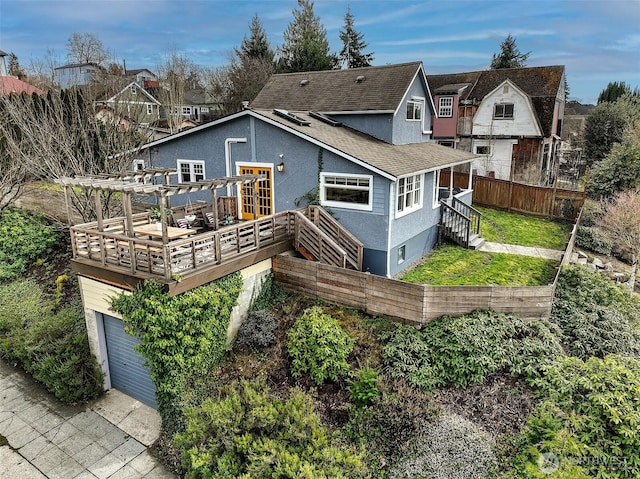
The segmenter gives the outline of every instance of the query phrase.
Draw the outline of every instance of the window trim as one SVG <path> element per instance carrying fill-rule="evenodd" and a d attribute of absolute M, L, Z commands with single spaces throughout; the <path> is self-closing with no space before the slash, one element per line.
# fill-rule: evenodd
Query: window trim
<path fill-rule="evenodd" d="M 474 154 L 482 155 L 486 155 L 488 156 L 492 154 L 492 150 L 491 145 L 490 145 L 476 144 L 478 145 L 474 145 Z M 482 153 L 478 151 L 478 148 L 487 148 L 487 152 L 486 153 Z"/>
<path fill-rule="evenodd" d="M 433 172 L 434 174 L 433 188 L 432 197 L 432 209 L 440 208 L 439 193 L 439 185 L 441 173 L 442 170 L 437 170 Z"/>
<path fill-rule="evenodd" d="M 324 206 L 347 209 L 367 211 L 372 211 L 373 207 L 373 175 L 340 173 L 326 172 L 320 172 L 320 183 L 319 187 L 320 191 L 320 204 Z M 338 185 L 346 189 L 350 189 L 362 191 L 368 191 L 368 203 L 366 204 L 352 203 L 340 201 L 328 200 L 326 199 L 325 188 L 328 186 L 330 187 L 335 185 L 326 185 L 325 181 L 327 177 L 346 178 L 366 179 L 370 182 L 367 188 L 358 186 Z"/>
<path fill-rule="evenodd" d="M 153 104 L 148 103 L 146 104 L 147 110 L 147 115 L 152 115 L 153 113 Z"/>
<path fill-rule="evenodd" d="M 182 170 L 182 165 L 186 164 L 189 165 L 190 173 L 194 178 L 194 181 L 201 181 L 196 179 L 195 180 L 196 174 L 193 167 L 197 165 L 202 167 L 202 172 L 203 180 L 206 179 L 206 175 L 205 162 L 204 160 L 195 160 L 181 159 L 177 159 L 178 183 L 185 183 Z"/>
<path fill-rule="evenodd" d="M 414 99 L 407 100 L 406 121 L 418 121 L 422 122 L 424 114 L 424 100 Z M 409 119 L 409 108 L 410 104 L 419 106 L 420 118 L 415 118 L 415 113 L 416 109 L 415 107 L 412 109 L 413 117 Z"/>
<path fill-rule="evenodd" d="M 419 210 L 423 208 L 424 184 L 424 173 L 412 174 L 399 177 L 396 182 L 396 190 L 395 217 L 399 218 Z M 400 203 L 400 184 L 401 180 L 405 180 L 404 190 L 402 194 L 402 204 L 404 205 L 402 211 L 398 210 Z M 409 191 L 406 190 L 406 181 L 408 178 L 412 178 L 412 189 Z M 406 206 L 406 197 L 410 194 L 412 198 L 412 203 L 410 206 Z M 417 178 L 420 184 L 418 189 L 415 188 L 416 180 Z M 418 200 L 416 203 L 416 194 L 417 193 Z"/>
<path fill-rule="evenodd" d="M 454 100 L 453 96 L 443 96 L 439 97 L 438 104 L 438 118 L 453 118 L 453 110 Z M 443 100 L 450 103 L 447 105 L 443 105 Z M 448 111 L 448 113 L 443 113 L 443 111 Z"/>
<path fill-rule="evenodd" d="M 495 103 L 494 106 L 493 118 L 500 120 L 512 120 L 515 116 L 515 112 L 514 103 Z M 510 106 L 511 108 L 510 116 L 507 116 L 506 108 Z M 499 106 L 502 110 L 502 114 L 498 114 L 498 110 Z"/>

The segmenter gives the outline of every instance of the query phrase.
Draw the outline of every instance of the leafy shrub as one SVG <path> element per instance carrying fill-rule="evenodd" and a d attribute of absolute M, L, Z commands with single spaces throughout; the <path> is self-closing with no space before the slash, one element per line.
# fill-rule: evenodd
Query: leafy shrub
<path fill-rule="evenodd" d="M 233 274 L 171 298 L 158 283 L 149 281 L 130 295 L 123 294 L 113 299 L 112 304 L 113 309 L 123 315 L 126 331 L 139 337 L 141 342 L 135 347 L 148 362 L 151 376 L 156 386 L 156 397 L 164 428 L 173 433 L 182 427 L 183 417 L 181 398 L 187 378 L 206 377 L 208 371 L 219 363 L 227 349 L 226 338 L 231 313 L 242 287 L 242 280 L 239 274 Z"/>
<path fill-rule="evenodd" d="M 314 307 L 306 309 L 301 317 L 297 319 L 288 333 L 287 351 L 292 361 L 291 372 L 294 377 L 299 377 L 307 373 L 318 386 L 328 379 L 335 381 L 339 377 L 347 374 L 349 370 L 347 359 L 353 348 L 354 342 L 340 326 L 335 318 L 323 313 L 320 307 Z"/>
<path fill-rule="evenodd" d="M 429 323 L 420 331 L 408 326 L 400 326 L 394 331 L 383 333 L 382 338 L 386 343 L 383 349 L 383 355 L 389 374 L 393 377 L 405 379 L 415 386 L 427 391 L 450 383 L 457 387 L 465 387 L 469 384 L 483 381 L 489 374 L 504 369 L 514 376 L 522 376 L 529 381 L 540 376 L 541 367 L 563 353 L 557 337 L 559 330 L 546 320 L 523 320 L 514 315 L 487 311 L 476 311 L 468 315 L 456 318 L 445 316 Z"/>
<path fill-rule="evenodd" d="M 618 354 L 640 356 L 640 334 L 638 316 L 639 304 L 622 286 L 616 285 L 604 276 L 592 273 L 577 265 L 564 267 L 560 274 L 551 312 L 551 321 L 558 325 L 562 331 L 561 340 L 568 353 L 584 359 L 594 356 L 601 358 L 608 354 Z"/>
<path fill-rule="evenodd" d="M 611 255 L 613 246 L 613 242 L 609 236 L 599 228 L 594 226 L 579 226 L 576 238 L 576 245 L 596 253 L 607 255 Z"/>
<path fill-rule="evenodd" d="M 464 479 L 471 478 L 478 479 L 494 477 L 496 459 L 492 449 L 492 440 L 487 433 L 462 417 L 454 414 L 440 415 L 427 425 L 420 435 L 414 439 L 408 453 L 398 461 L 389 471 L 389 476 L 397 479 L 423 477 L 434 479 Z"/>
<path fill-rule="evenodd" d="M 640 360 L 610 354 L 603 359 L 593 358 L 583 362 L 580 358 L 566 357 L 545 368 L 545 375 L 535 382 L 545 400 L 540 404 L 523 432 L 522 452 L 515 460 L 516 469 L 524 477 L 547 477 L 540 472 L 539 461 L 543 454 L 550 453 L 558 457 L 560 468 L 554 477 L 590 477 L 623 479 L 640 477 Z"/>
<path fill-rule="evenodd" d="M 279 284 L 275 283 L 273 278 L 273 274 L 269 274 L 264 280 L 261 286 L 259 294 L 253 300 L 249 311 L 255 311 L 267 309 L 272 307 L 279 303 L 283 302 L 287 297 L 287 293 L 282 288 Z"/>
<path fill-rule="evenodd" d="M 95 358 L 90 354 L 84 316 L 79 306 L 65 308 L 57 312 L 53 311 L 53 303 L 34 281 L 19 281 L 0 286 L 0 354 L 18 362 L 60 400 L 69 403 L 79 402 L 96 397 L 101 390 L 102 377 Z"/>
<path fill-rule="evenodd" d="M 226 478 L 239 477 L 256 479 L 281 477 L 314 479 L 331 478 L 359 478 L 364 476 L 366 471 L 362 459 L 362 454 L 332 443 L 329 433 L 322 425 L 318 416 L 313 409 L 311 398 L 300 390 L 291 389 L 287 398 L 282 399 L 273 395 L 263 382 L 253 382 L 241 381 L 232 383 L 221 389 L 217 397 L 206 399 L 200 406 L 187 411 L 187 423 L 185 431 L 175 436 L 175 444 L 181 450 L 187 466 L 187 478 Z"/>
<path fill-rule="evenodd" d="M 358 371 L 358 379 L 353 381 L 350 386 L 349 389 L 351 399 L 354 404 L 359 407 L 369 406 L 372 402 L 374 400 L 380 396 L 380 392 L 377 386 L 378 373 L 375 369 L 366 367 Z"/>
<path fill-rule="evenodd" d="M 409 386 L 406 382 L 399 380 L 383 383 L 380 397 L 372 402 L 371 407 L 352 409 L 352 414 L 345 429 L 347 436 L 359 443 L 365 444 L 371 456 L 384 458 L 382 462 L 392 462 L 398 457 L 402 455 L 407 445 L 421 432 L 433 415 L 437 412 L 429 396 Z"/>
<path fill-rule="evenodd" d="M 59 234 L 47 225 L 43 216 L 16 209 L 6 209 L 0 217 L 0 281 L 10 281 L 19 277 L 27 268 L 29 264 L 50 252 L 60 239 Z"/>
<path fill-rule="evenodd" d="M 251 312 L 245 321 L 241 325 L 238 331 L 235 341 L 235 345 L 242 347 L 247 347 L 253 349 L 260 349 L 268 347 L 274 344 L 276 340 L 276 334 L 277 324 L 275 314 L 269 310 L 259 310 Z"/>

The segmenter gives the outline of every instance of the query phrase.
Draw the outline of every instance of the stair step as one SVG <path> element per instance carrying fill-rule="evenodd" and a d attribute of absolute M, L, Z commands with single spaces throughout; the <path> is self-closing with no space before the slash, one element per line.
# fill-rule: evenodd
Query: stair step
<path fill-rule="evenodd" d="M 480 236 L 476 234 L 475 234 L 470 238 L 469 245 L 469 249 L 477 250 L 478 249 L 486 242 L 485 239 Z"/>

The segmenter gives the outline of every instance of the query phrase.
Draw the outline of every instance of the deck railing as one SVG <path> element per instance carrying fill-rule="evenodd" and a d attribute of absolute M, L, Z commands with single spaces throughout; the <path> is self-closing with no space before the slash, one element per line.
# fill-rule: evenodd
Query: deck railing
<path fill-rule="evenodd" d="M 265 246 L 293 238 L 294 220 L 291 212 L 284 212 L 275 215 L 222 228 L 216 231 L 210 231 L 171 241 L 165 244 L 160 241 L 126 235 L 125 218 L 105 220 L 103 231 L 98 231 L 95 223 L 74 226 L 70 229 L 74 258 L 98 262 L 105 267 L 113 266 L 126 269 L 132 274 L 146 274 L 163 277 L 168 281 L 176 274 L 183 274 L 225 262 Z M 133 217 L 133 226 L 150 223 L 146 214 L 138 214 Z"/>
<path fill-rule="evenodd" d="M 360 242 L 320 208 L 310 208 L 305 210 L 287 211 L 255 220 L 242 222 L 212 231 L 207 231 L 167 242 L 135 236 L 130 232 L 125 217 L 103 220 L 103 229 L 99 231 L 97 222 L 78 225 L 70 228 L 74 259 L 100 265 L 105 268 L 113 268 L 138 277 L 160 277 L 169 282 L 174 275 L 181 275 L 229 262 L 265 247 L 285 241 L 292 241 L 296 247 L 302 247 L 319 262 L 358 270 L 362 267 L 363 248 Z M 130 228 L 153 222 L 145 212 L 133 215 Z"/>

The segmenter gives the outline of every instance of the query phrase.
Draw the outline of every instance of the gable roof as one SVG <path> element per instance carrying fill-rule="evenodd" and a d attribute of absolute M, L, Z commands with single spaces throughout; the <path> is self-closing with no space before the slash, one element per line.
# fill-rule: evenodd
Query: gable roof
<path fill-rule="evenodd" d="M 144 145 L 145 149 L 174 140 L 188 134 L 193 134 L 226 122 L 245 116 L 251 116 L 320 146 L 344 158 L 392 180 L 404 175 L 421 173 L 470 162 L 477 157 L 477 155 L 428 142 L 398 145 L 390 144 L 345 126 L 334 126 L 311 116 L 306 112 L 289 111 L 304 120 L 303 126 L 286 119 L 270 110 L 257 110 L 249 109 Z"/>
<path fill-rule="evenodd" d="M 480 101 L 487 95 L 506 80 L 510 80 L 515 85 L 523 91 L 530 97 L 539 121 L 545 136 L 550 136 L 553 120 L 553 113 L 557 95 L 563 88 L 564 66 L 554 66 L 531 67 L 478 71 L 438 75 L 427 75 L 427 81 L 432 91 L 442 94 L 455 92 L 449 91 L 444 87 L 459 84 L 466 84 L 470 86 L 460 92 L 460 100 Z"/>
<path fill-rule="evenodd" d="M 272 109 L 277 108 L 295 111 L 350 112 L 394 112 L 400 103 L 411 83 L 418 73 L 424 74 L 421 61 L 401 64 L 338 70 L 276 74 L 272 76 L 251 104 L 252 109 Z"/>
<path fill-rule="evenodd" d="M 10 76 L 0 76 L 0 94 L 23 93 L 31 94 L 34 93 L 41 95 L 45 92 L 21 80 L 16 77 Z"/>
<path fill-rule="evenodd" d="M 151 94 L 145 89 L 139 85 L 136 81 L 132 81 L 122 89 L 110 98 L 105 101 L 109 103 L 117 101 L 117 97 L 125 93 L 131 86 L 135 85 L 138 91 L 140 92 L 150 100 L 150 102 L 155 103 L 157 106 L 162 104 Z"/>

